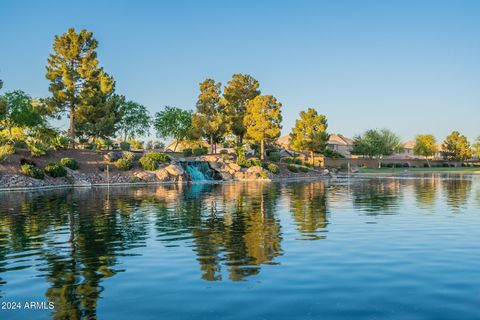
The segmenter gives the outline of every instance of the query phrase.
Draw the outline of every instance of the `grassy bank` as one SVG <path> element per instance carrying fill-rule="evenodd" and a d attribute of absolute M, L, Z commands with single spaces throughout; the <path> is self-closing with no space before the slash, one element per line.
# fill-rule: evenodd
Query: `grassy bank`
<path fill-rule="evenodd" d="M 480 167 L 443 167 L 439 168 L 376 168 L 378 169 L 360 168 L 358 173 L 367 174 L 392 174 L 413 173 L 411 174 L 418 173 L 467 173 L 480 174 Z"/>

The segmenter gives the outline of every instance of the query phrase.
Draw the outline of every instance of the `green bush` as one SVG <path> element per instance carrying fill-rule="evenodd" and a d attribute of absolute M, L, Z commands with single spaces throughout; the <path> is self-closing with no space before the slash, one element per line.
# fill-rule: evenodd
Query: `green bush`
<path fill-rule="evenodd" d="M 68 148 L 69 145 L 71 140 L 68 137 L 60 135 L 57 135 L 52 141 L 51 143 L 54 150 L 59 150 Z"/>
<path fill-rule="evenodd" d="M 142 150 L 144 147 L 144 142 L 136 139 L 130 139 L 128 142 L 133 150 Z"/>
<path fill-rule="evenodd" d="M 223 149 L 222 150 L 221 149 L 219 153 L 221 154 L 219 155 L 227 155 L 228 154 L 228 150 Z"/>
<path fill-rule="evenodd" d="M 34 139 L 31 139 L 26 141 L 27 147 L 30 152 L 32 155 L 33 156 L 40 156 L 45 155 L 48 149 L 44 144 L 39 141 Z"/>
<path fill-rule="evenodd" d="M 275 151 L 276 152 L 270 152 L 269 156 L 269 160 L 273 162 L 279 162 L 280 160 L 280 155 L 279 153 Z"/>
<path fill-rule="evenodd" d="M 145 157 L 145 156 L 153 160 L 161 163 L 165 163 L 169 162 L 169 158 L 167 154 L 159 152 L 152 152 L 145 154 L 141 157 Z"/>
<path fill-rule="evenodd" d="M 334 150 L 327 148 L 326 148 L 323 153 L 324 156 L 328 158 L 335 159 L 344 158 L 346 157 L 342 154 Z"/>
<path fill-rule="evenodd" d="M 44 169 L 45 173 L 52 177 L 56 178 L 57 177 L 65 177 L 67 174 L 67 172 L 65 168 L 60 164 L 52 163 L 50 163 L 46 165 Z"/>
<path fill-rule="evenodd" d="M 107 167 L 105 164 L 100 164 L 98 167 L 99 171 L 103 172 L 106 171 Z"/>
<path fill-rule="evenodd" d="M 0 146 L 0 162 L 1 162 L 6 159 L 8 155 L 11 155 L 15 153 L 15 147 L 7 144 L 7 145 Z"/>
<path fill-rule="evenodd" d="M 157 169 L 158 167 L 158 161 L 154 160 L 153 158 L 148 156 L 148 154 L 146 154 L 142 156 L 139 161 L 140 165 L 144 170 L 153 171 Z"/>
<path fill-rule="evenodd" d="M 285 157 L 281 159 L 282 162 L 288 164 L 292 164 L 294 161 L 295 160 L 291 157 Z"/>
<path fill-rule="evenodd" d="M 262 166 L 262 163 L 260 159 L 253 158 L 248 160 L 246 160 L 250 162 L 250 167 L 255 166 Z"/>
<path fill-rule="evenodd" d="M 136 155 L 135 157 L 135 153 L 131 152 L 124 152 L 121 158 L 124 158 L 130 161 L 134 162 Z"/>
<path fill-rule="evenodd" d="M 287 169 L 291 172 L 297 173 L 299 170 L 297 166 L 293 164 L 289 164 L 287 167 Z"/>
<path fill-rule="evenodd" d="M 127 171 L 133 168 L 133 161 L 127 158 L 123 158 L 123 157 L 119 159 L 113 164 L 120 170 Z"/>
<path fill-rule="evenodd" d="M 191 148 L 185 148 L 183 151 L 183 156 L 185 157 L 189 157 L 193 155 L 193 152 Z"/>
<path fill-rule="evenodd" d="M 303 163 L 302 159 L 298 158 L 297 158 L 293 160 L 293 163 L 297 165 L 302 165 Z"/>
<path fill-rule="evenodd" d="M 208 153 L 208 149 L 203 147 L 201 148 L 194 148 L 192 151 L 194 156 L 198 156 L 207 154 Z"/>
<path fill-rule="evenodd" d="M 78 170 L 79 166 L 77 161 L 75 159 L 71 158 L 62 158 L 60 161 L 60 162 L 63 166 L 73 170 Z"/>
<path fill-rule="evenodd" d="M 279 167 L 277 167 L 279 166 L 273 163 L 268 163 L 265 165 L 265 169 L 266 169 L 272 173 L 274 174 L 278 174 L 280 171 Z"/>
<path fill-rule="evenodd" d="M 21 172 L 25 175 L 31 177 L 35 179 L 40 179 L 40 180 L 44 178 L 44 172 L 40 169 L 34 165 L 29 163 L 25 163 L 20 166 L 20 168 Z"/>
<path fill-rule="evenodd" d="M 130 143 L 126 142 L 120 142 L 120 146 L 119 144 L 121 150 L 124 151 L 130 151 L 131 147 Z"/>
<path fill-rule="evenodd" d="M 299 170 L 302 172 L 309 172 L 309 168 L 306 166 L 299 166 Z"/>

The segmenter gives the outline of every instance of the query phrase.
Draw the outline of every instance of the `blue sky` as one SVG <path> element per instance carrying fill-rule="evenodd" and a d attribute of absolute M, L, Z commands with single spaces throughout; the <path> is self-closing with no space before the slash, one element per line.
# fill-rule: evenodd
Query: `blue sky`
<path fill-rule="evenodd" d="M 301 110 L 311 107 L 326 115 L 329 121 L 329 130 L 351 136 L 370 128 L 389 128 L 397 132 L 407 141 L 419 133 L 434 133 L 439 141 L 456 128 L 473 140 L 480 133 L 480 1 L 406 0 L 266 1 L 42 1 L 0 0 L 0 78 L 6 82 L 3 91 L 21 89 L 37 97 L 48 97 L 48 83 L 45 77 L 45 64 L 51 50 L 54 35 L 63 33 L 71 26 L 92 31 L 99 42 L 99 58 L 106 71 L 116 78 L 118 92 L 147 106 L 152 113 L 160 110 L 166 105 L 193 109 L 198 93 L 198 83 L 209 76 L 225 84 L 233 73 L 249 73 L 260 81 L 262 93 L 275 95 L 283 104 L 284 125 L 283 135 L 289 132 Z"/>

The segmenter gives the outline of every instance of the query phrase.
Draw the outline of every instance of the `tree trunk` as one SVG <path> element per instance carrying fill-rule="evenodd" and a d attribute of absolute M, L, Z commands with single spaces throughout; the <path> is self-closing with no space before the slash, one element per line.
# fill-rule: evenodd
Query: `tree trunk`
<path fill-rule="evenodd" d="M 214 148 L 213 139 L 213 135 L 211 135 L 210 138 L 210 142 L 211 154 L 214 154 Z"/>
<path fill-rule="evenodd" d="M 431 165 L 429 161 L 428 157 L 426 157 L 427 164 L 430 169 L 431 167 Z"/>
<path fill-rule="evenodd" d="M 312 167 L 314 167 L 314 152 L 312 151 L 310 152 L 311 160 Z"/>
<path fill-rule="evenodd" d="M 71 143 L 74 150 L 75 148 L 75 107 L 73 100 L 70 105 L 70 118 L 69 131 L 69 135 L 72 140 Z"/>
<path fill-rule="evenodd" d="M 176 152 L 179 141 L 177 139 L 176 141 L 174 149 L 174 152 Z"/>
<path fill-rule="evenodd" d="M 260 157 L 261 155 L 261 160 L 264 160 L 265 159 L 264 144 L 264 140 L 261 140 L 261 148 L 260 153 L 261 153 Z"/>

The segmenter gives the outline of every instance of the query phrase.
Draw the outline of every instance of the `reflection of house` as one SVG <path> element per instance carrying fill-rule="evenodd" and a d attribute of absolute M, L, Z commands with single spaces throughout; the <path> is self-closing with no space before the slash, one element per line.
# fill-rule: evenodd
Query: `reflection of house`
<path fill-rule="evenodd" d="M 347 157 L 351 156 L 351 152 L 353 148 L 353 140 L 344 136 L 340 134 L 331 134 L 329 139 L 327 142 L 327 148 L 328 148 L 337 152 Z"/>

